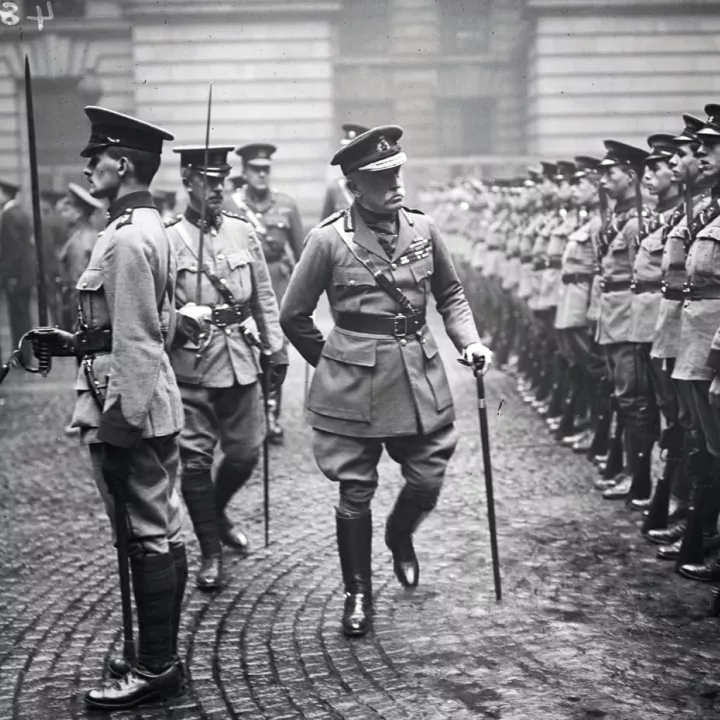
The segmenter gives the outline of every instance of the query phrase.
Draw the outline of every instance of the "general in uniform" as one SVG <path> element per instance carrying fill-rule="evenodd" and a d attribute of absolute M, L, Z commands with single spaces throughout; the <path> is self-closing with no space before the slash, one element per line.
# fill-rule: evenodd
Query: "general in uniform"
<path fill-rule="evenodd" d="M 174 323 L 175 255 L 148 187 L 159 166 L 163 141 L 174 139 L 170 133 L 132 117 L 92 105 L 85 109 L 92 126 L 90 140 L 80 155 L 89 159 L 85 172 L 92 196 L 110 200 L 107 226 L 97 239 L 87 268 L 78 280 L 80 331 L 74 335 L 58 329 L 46 329 L 35 336 L 34 345 L 47 344 L 52 354 L 73 354 L 83 357 L 75 388 L 77 392 L 73 421 L 89 451 L 94 477 L 114 523 L 114 497 L 122 497 L 127 519 L 128 550 L 139 632 L 137 664 L 129 668 L 123 659 L 110 661 L 110 673 L 122 676 L 86 693 L 85 700 L 90 707 L 106 709 L 130 708 L 145 702 L 169 699 L 181 692 L 183 673 L 177 654 L 177 634 L 187 573 L 186 553 L 181 531 L 183 508 L 175 483 L 179 459 L 177 436 L 183 425 L 183 404 L 167 350 Z"/>
<path fill-rule="evenodd" d="M 330 217 L 310 232 L 281 307 L 281 324 L 287 337 L 315 370 L 307 402 L 307 420 L 312 427 L 315 458 L 322 473 L 340 485 L 340 498 L 336 513 L 337 541 L 346 595 L 342 626 L 347 635 L 362 635 L 370 628 L 372 601 L 371 566 L 371 501 L 378 483 L 377 466 L 384 448 L 401 467 L 405 482 L 386 524 L 386 543 L 392 552 L 397 579 L 408 588 L 418 584 L 419 568 L 411 537 L 424 517 L 435 507 L 448 463 L 457 442 L 452 395 L 434 337 L 426 324 L 426 307 L 434 297 L 450 338 L 467 359 L 489 359 L 492 353 L 480 342 L 471 312 L 446 247 L 434 222 L 422 213 L 401 208 L 405 194 L 399 168 L 407 160 L 398 143 L 403 129 L 393 125 L 373 128 L 339 150 L 330 162 L 341 167 L 355 200 L 351 208 Z M 312 314 L 323 291 L 327 294 L 336 324 L 326 339 L 312 321 Z"/>
<path fill-rule="evenodd" d="M 170 355 L 182 396 L 186 420 L 180 438 L 182 492 L 201 548 L 202 560 L 196 581 L 199 588 L 209 590 L 222 586 L 221 544 L 245 552 L 249 543 L 244 533 L 234 527 L 227 514 L 228 502 L 248 480 L 258 460 L 265 433 L 265 421 L 259 375 L 262 371 L 261 348 L 267 355 L 271 390 L 282 384 L 287 366 L 287 354 L 283 349 L 284 339 L 279 325 L 278 310 L 262 248 L 251 223 L 221 209 L 224 198 L 224 181 L 230 169 L 226 156 L 231 147 L 213 146 L 208 149 L 208 163 L 205 167 L 205 147 L 174 147 L 180 158 L 182 180 L 189 200 L 185 213 L 167 224 L 167 231 L 178 257 L 176 305 L 179 311 L 178 332 Z M 213 484 L 212 471 L 217 443 L 224 453 Z M 202 259 L 198 256 L 201 231 L 204 235 Z M 203 192 L 205 196 L 205 222 L 202 221 Z M 201 276 L 198 297 L 198 272 Z"/>
<path fill-rule="evenodd" d="M 252 143 L 236 149 L 236 153 L 242 158 L 243 174 L 246 184 L 232 196 L 242 216 L 247 218 L 253 226 L 261 243 L 278 303 L 282 300 L 295 264 L 299 258 L 303 247 L 303 226 L 296 203 L 289 195 L 270 188 L 269 181 L 273 156 L 277 147 L 268 143 Z M 268 400 L 269 419 L 269 441 L 275 444 L 281 444 L 283 440 L 283 431 L 280 421 L 282 398 L 281 389 L 279 385 L 271 394 Z"/>

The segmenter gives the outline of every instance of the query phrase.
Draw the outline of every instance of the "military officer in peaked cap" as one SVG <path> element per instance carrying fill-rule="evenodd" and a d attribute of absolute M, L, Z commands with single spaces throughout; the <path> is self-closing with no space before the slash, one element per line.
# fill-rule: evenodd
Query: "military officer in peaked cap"
<path fill-rule="evenodd" d="M 271 391 L 282 383 L 287 366 L 287 354 L 283 349 L 284 339 L 279 325 L 278 308 L 260 242 L 250 222 L 221 209 L 224 197 L 224 181 L 230 169 L 226 156 L 232 147 L 210 146 L 206 167 L 204 145 L 173 148 L 180 155 L 181 175 L 189 200 L 185 213 L 166 225 L 178 258 L 176 306 L 179 310 L 178 332 L 170 356 L 180 387 L 186 419 L 180 438 L 182 492 L 203 554 L 196 585 L 206 591 L 222 586 L 221 543 L 236 550 L 247 551 L 248 538 L 229 520 L 226 507 L 236 492 L 247 482 L 258 460 L 265 427 L 259 376 L 262 345 L 267 356 Z M 213 484 L 212 473 L 215 450 L 218 442 L 224 454 Z M 204 235 L 202 265 L 199 256 L 199 237 L 202 224 Z M 201 298 L 197 296 L 198 273 L 201 272 Z M 201 219 L 204 192 L 206 218 Z"/>
<path fill-rule="evenodd" d="M 624 423 L 627 461 L 627 472 L 604 482 L 609 485 L 604 492 L 605 499 L 644 499 L 650 496 L 649 455 L 657 428 L 649 401 L 652 396 L 649 376 L 644 372 L 636 344 L 630 341 L 632 293 L 632 272 L 639 239 L 643 234 L 648 219 L 642 216 L 641 181 L 649 152 L 643 149 L 612 140 L 605 140 L 607 154 L 600 164 L 602 188 L 615 202 L 607 235 L 607 244 L 600 263 L 601 285 L 600 312 L 597 333 L 598 343 L 603 347 L 614 387 L 619 420 Z"/>
<path fill-rule="evenodd" d="M 353 201 L 353 197 L 347 188 L 347 182 L 346 177 L 342 176 L 333 180 L 328 186 L 323 204 L 321 215 L 321 221 L 334 213 L 351 205 Z M 364 126 L 352 123 L 344 123 L 341 127 L 344 135 L 340 142 L 341 147 L 346 145 L 358 136 L 369 129 Z"/>
<path fill-rule="evenodd" d="M 79 279 L 79 332 L 74 335 L 58 329 L 45 329 L 34 338 L 36 354 L 44 344 L 52 354 L 82 356 L 73 421 L 89 449 L 94 475 L 112 521 L 113 495 L 123 498 L 127 517 L 128 549 L 139 631 L 137 664 L 130 667 L 122 660 L 111 660 L 110 673 L 120 677 L 86 693 L 85 702 L 93 708 L 116 709 L 172 698 L 181 691 L 183 672 L 177 656 L 177 634 L 187 573 L 186 554 L 181 532 L 183 509 L 175 483 L 179 457 L 177 436 L 183 425 L 183 407 L 167 349 L 174 324 L 176 257 L 148 188 L 160 164 L 163 142 L 174 137 L 159 127 L 101 107 L 89 106 L 85 111 L 92 125 L 90 140 L 80 155 L 89 159 L 85 171 L 93 198 L 109 200 L 108 224 L 95 243 L 88 266 Z"/>
<path fill-rule="evenodd" d="M 372 608 L 371 555 L 371 501 L 378 483 L 377 466 L 384 448 L 400 466 L 405 482 L 387 521 L 385 541 L 393 555 L 395 575 L 403 586 L 415 587 L 420 573 L 411 537 L 423 519 L 436 505 L 446 468 L 457 441 L 452 397 L 436 342 L 426 323 L 426 309 L 433 296 L 455 347 L 469 360 L 491 359 L 491 352 L 480 342 L 471 311 L 445 245 L 432 219 L 417 211 L 405 209 L 401 167 L 407 157 L 398 144 L 403 131 L 398 125 L 375 127 L 354 139 L 335 154 L 330 164 L 340 166 L 355 200 L 350 208 L 331 216 L 310 232 L 281 307 L 281 324 L 287 336 L 315 371 L 307 402 L 307 418 L 314 431 L 313 446 L 318 467 L 329 479 L 339 482 L 340 497 L 336 513 L 337 542 L 346 593 L 342 627 L 347 635 L 362 635 L 370 628 Z M 313 322 L 312 314 L 322 292 L 327 293 L 336 325 L 325 339 Z"/>
<path fill-rule="evenodd" d="M 294 266 L 302 251 L 304 233 L 299 211 L 295 202 L 289 195 L 271 189 L 269 182 L 273 157 L 277 147 L 268 143 L 253 143 L 237 148 L 235 152 L 242 158 L 243 174 L 246 184 L 232 196 L 240 210 L 240 214 L 248 219 L 253 226 L 262 244 L 277 301 L 281 302 Z M 269 397 L 269 441 L 280 445 L 283 440 L 283 429 L 280 423 L 282 393 L 279 385 Z"/>

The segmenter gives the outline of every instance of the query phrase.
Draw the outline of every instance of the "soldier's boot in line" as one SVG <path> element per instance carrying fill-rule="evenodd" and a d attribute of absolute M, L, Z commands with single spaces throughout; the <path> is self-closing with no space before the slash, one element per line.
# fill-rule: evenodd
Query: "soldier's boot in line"
<path fill-rule="evenodd" d="M 245 533 L 234 525 L 227 515 L 227 506 L 233 497 L 247 482 L 250 477 L 257 462 L 257 457 L 240 462 L 230 463 L 226 457 L 218 469 L 215 481 L 215 506 L 219 538 L 222 544 L 236 551 L 243 553 L 249 552 L 249 541 Z"/>
<path fill-rule="evenodd" d="M 556 348 L 552 354 L 551 367 L 551 388 L 545 420 L 550 425 L 553 430 L 557 429 L 556 423 L 559 424 L 562 416 L 569 387 L 568 380 L 570 368 L 566 359 Z"/>
<path fill-rule="evenodd" d="M 173 601 L 171 621 L 172 625 L 172 649 L 173 655 L 183 677 L 183 684 L 185 679 L 184 670 L 178 654 L 178 637 L 181 618 L 182 605 L 188 577 L 188 565 L 185 543 L 170 545 L 170 552 L 173 568 L 175 591 Z M 112 678 L 120 678 L 127 674 L 132 668 L 132 664 L 124 657 L 109 658 L 107 665 L 108 673 Z"/>
<path fill-rule="evenodd" d="M 624 474 L 625 460 L 625 447 L 624 438 L 625 420 L 622 415 L 616 413 L 616 420 L 612 438 L 610 442 L 608 455 L 606 460 L 598 462 L 597 466 L 600 473 L 601 477 L 597 484 L 605 488 L 613 486 L 618 483 Z"/>
<path fill-rule="evenodd" d="M 170 553 L 137 556 L 131 559 L 131 573 L 138 623 L 138 663 L 121 678 L 107 681 L 86 693 L 85 702 L 89 707 L 109 710 L 133 708 L 146 703 L 171 700 L 181 694 L 183 686 L 183 672 L 173 652 L 173 631 L 172 622 L 176 589 L 173 563 Z"/>
<path fill-rule="evenodd" d="M 578 434 L 576 431 L 576 418 L 582 398 L 581 377 L 581 369 L 578 365 L 574 365 L 569 368 L 569 380 L 564 400 L 562 412 L 559 422 L 555 431 L 555 439 L 563 444 L 568 444 L 569 438 L 573 437 L 577 440 Z"/>
<path fill-rule="evenodd" d="M 267 403 L 268 415 L 268 439 L 271 444 L 280 445 L 284 443 L 284 431 L 281 425 L 280 420 L 282 397 L 282 388 L 279 387 L 269 393 Z"/>
<path fill-rule="evenodd" d="M 358 514 L 336 510 L 336 532 L 338 549 L 344 585 L 344 607 L 342 619 L 343 633 L 348 636 L 363 636 L 372 627 L 372 588 L 371 565 L 372 541 L 372 525 L 371 510 Z"/>
<path fill-rule="evenodd" d="M 643 521 L 641 532 L 644 536 L 651 530 L 666 529 L 668 525 L 670 510 L 670 502 L 673 478 L 683 465 L 683 457 L 674 450 L 669 450 L 662 476 L 658 482 L 647 509 L 647 514 Z M 642 506 L 631 500 L 631 508 L 641 510 Z"/>
<path fill-rule="evenodd" d="M 585 453 L 588 460 L 592 462 L 597 462 L 596 458 L 607 456 L 609 451 L 610 437 L 613 415 L 613 399 L 612 392 L 606 380 L 602 379 L 597 385 L 592 404 L 591 413 L 593 432 L 592 439 L 588 447 L 577 446 L 572 449 L 579 453 Z M 588 382 L 591 382 L 590 376 L 586 376 Z"/>
<path fill-rule="evenodd" d="M 221 547 L 216 509 L 215 490 L 212 480 L 211 468 L 194 470 L 185 469 L 182 474 L 181 482 L 182 494 L 201 550 L 201 561 L 199 570 L 196 576 L 196 586 L 203 591 L 211 591 L 221 588 L 223 584 L 223 571 Z"/>
<path fill-rule="evenodd" d="M 706 462 L 706 472 L 699 476 L 693 497 L 693 510 L 688 516 L 686 529 L 679 547 L 676 560 L 676 570 L 685 565 L 698 565 L 703 564 L 705 555 L 714 549 L 720 539 L 717 532 L 717 524 L 720 513 L 720 459 L 711 457 L 706 451 L 700 451 Z"/>
<path fill-rule="evenodd" d="M 400 584 L 407 588 L 415 588 L 419 583 L 420 570 L 412 539 L 413 534 L 434 507 L 436 502 L 436 497 L 430 497 L 420 496 L 405 485 L 399 494 L 386 523 L 385 543 L 392 553 L 394 572 Z"/>

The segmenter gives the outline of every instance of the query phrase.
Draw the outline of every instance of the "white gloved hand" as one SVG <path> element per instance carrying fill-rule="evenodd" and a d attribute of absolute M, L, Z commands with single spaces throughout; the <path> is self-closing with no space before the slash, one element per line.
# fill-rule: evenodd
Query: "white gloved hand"
<path fill-rule="evenodd" d="M 199 342 L 200 338 L 206 331 L 212 316 L 212 309 L 208 306 L 203 305 L 199 306 L 193 302 L 189 302 L 177 311 L 177 324 L 179 332 L 196 344 Z"/>
<path fill-rule="evenodd" d="M 487 372 L 491 365 L 493 360 L 493 352 L 486 346 L 479 342 L 469 344 L 463 351 L 463 358 L 465 361 L 474 365 L 478 363 L 482 359 L 484 359 L 484 366 L 482 372 L 483 376 Z"/>
<path fill-rule="evenodd" d="M 254 317 L 250 316 L 241 323 L 240 324 L 240 328 L 243 335 L 248 339 L 250 343 L 259 346 L 261 345 L 261 340 L 259 331 Z"/>

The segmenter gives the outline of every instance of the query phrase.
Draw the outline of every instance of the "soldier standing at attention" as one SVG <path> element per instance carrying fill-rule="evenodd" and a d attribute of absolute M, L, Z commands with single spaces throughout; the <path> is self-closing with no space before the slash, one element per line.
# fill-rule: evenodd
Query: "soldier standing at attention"
<path fill-rule="evenodd" d="M 87 268 L 76 285 L 79 292 L 78 334 L 48 328 L 32 340 L 36 354 L 43 345 L 54 355 L 82 356 L 73 421 L 89 451 L 95 480 L 114 524 L 114 494 L 122 493 L 127 517 L 128 550 L 139 632 L 137 665 L 131 667 L 121 658 L 109 661 L 110 674 L 120 677 L 86 693 L 85 700 L 90 707 L 112 710 L 171 699 L 181 692 L 183 671 L 177 656 L 177 635 L 188 566 L 182 534 L 183 509 L 175 483 L 179 458 L 177 436 L 183 425 L 182 401 L 166 349 L 174 324 L 175 255 L 149 191 L 149 184 L 159 168 L 163 141 L 174 137 L 162 129 L 123 114 L 90 105 L 84 110 L 92 124 L 91 136 L 81 155 L 89 160 L 84 171 L 94 198 L 109 200 L 108 223 L 96 242 Z"/>
<path fill-rule="evenodd" d="M 166 226 L 178 258 L 176 305 L 179 311 L 178 330 L 170 357 L 180 387 L 186 420 L 180 436 L 181 478 L 182 492 L 201 548 L 202 562 L 195 582 L 203 591 L 219 588 L 222 583 L 221 543 L 242 553 L 248 549 L 247 537 L 234 527 L 225 509 L 236 492 L 247 482 L 258 460 L 265 429 L 260 383 L 260 342 L 268 349 L 271 391 L 280 386 L 287 370 L 287 355 L 278 318 L 278 309 L 260 242 L 250 223 L 221 209 L 224 198 L 224 182 L 230 168 L 226 158 L 232 147 L 210 146 L 205 168 L 205 146 L 173 148 L 180 156 L 182 181 L 189 197 L 185 213 Z M 199 268 L 199 240 L 204 191 L 206 195 L 203 261 Z M 224 454 L 213 485 L 212 472 L 214 455 L 218 442 Z M 198 272 L 202 272 L 201 297 L 197 297 Z"/>
<path fill-rule="evenodd" d="M 437 503 L 447 465 L 457 443 L 452 397 L 438 347 L 426 323 L 426 307 L 434 297 L 452 342 L 467 360 L 491 359 L 492 352 L 480 342 L 471 312 L 446 247 L 434 222 L 420 212 L 403 209 L 404 190 L 400 168 L 407 158 L 398 144 L 403 129 L 393 125 L 373 128 L 337 151 L 330 164 L 340 165 L 354 199 L 353 206 L 326 219 L 310 233 L 281 307 L 281 324 L 289 339 L 311 366 L 316 367 L 307 403 L 307 418 L 314 431 L 313 446 L 318 467 L 330 479 L 339 483 L 340 497 L 336 513 L 337 541 L 345 589 L 343 628 L 346 635 L 363 635 L 370 629 L 372 609 L 371 552 L 372 525 L 370 504 L 378 483 L 377 466 L 384 448 L 399 465 L 406 482 L 388 519 L 385 541 L 393 556 L 395 574 L 403 587 L 416 587 L 420 575 L 411 535 Z M 325 339 L 313 322 L 312 314 L 322 293 L 326 291 L 336 325 Z"/>
<path fill-rule="evenodd" d="M 104 207 L 103 203 L 77 184 L 69 182 L 67 195 L 58 202 L 59 214 L 67 225 L 69 233 L 67 239 L 60 249 L 58 256 L 58 273 L 56 281 L 59 289 L 61 304 L 58 314 L 59 324 L 62 329 L 74 332 L 77 319 L 77 298 L 76 287 L 78 280 L 88 265 L 93 247 L 97 238 L 97 234 L 91 224 L 90 219 L 95 211 Z"/>
<path fill-rule="evenodd" d="M 277 301 L 281 302 L 294 267 L 301 254 L 303 246 L 303 228 L 299 212 L 295 202 L 289 195 L 272 190 L 269 183 L 273 155 L 277 149 L 274 145 L 265 143 L 254 143 L 237 148 L 235 152 L 242 158 L 245 186 L 232 195 L 240 210 L 240 214 L 250 221 L 262 245 Z M 283 444 L 283 430 L 280 423 L 281 405 L 281 387 L 277 386 L 267 399 L 269 414 L 269 441 L 275 444 Z"/>
<path fill-rule="evenodd" d="M 31 329 L 32 325 L 30 305 L 32 292 L 35 281 L 35 262 L 33 246 L 33 231 L 30 217 L 19 204 L 17 196 L 20 187 L 12 183 L 0 180 L 0 287 L 5 291 L 13 348 L 17 347 L 23 335 Z M 25 359 L 29 359 L 29 351 Z"/>
<path fill-rule="evenodd" d="M 322 211 L 321 216 L 321 221 L 340 210 L 342 210 L 352 204 L 353 198 L 347 187 L 346 177 L 342 176 L 331 181 L 327 189 Z M 341 147 L 347 144 L 359 135 L 367 131 L 367 127 L 351 123 L 346 123 L 341 126 L 344 136 L 340 143 Z"/>

